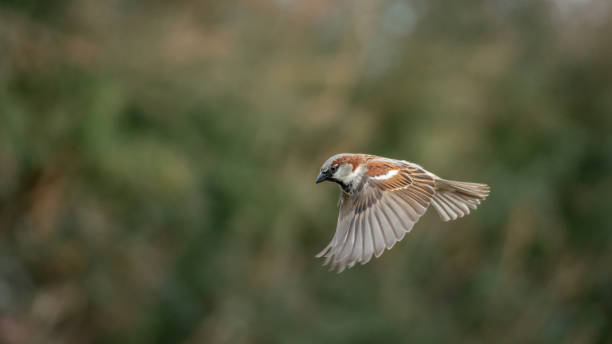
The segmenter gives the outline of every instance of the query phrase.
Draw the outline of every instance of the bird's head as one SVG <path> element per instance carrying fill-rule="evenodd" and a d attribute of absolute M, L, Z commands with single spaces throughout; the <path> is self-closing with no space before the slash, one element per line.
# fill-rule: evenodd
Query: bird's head
<path fill-rule="evenodd" d="M 357 177 L 361 177 L 360 172 L 361 168 L 360 168 L 365 159 L 362 155 L 358 154 L 342 153 L 344 154 L 338 154 L 331 157 L 323 164 L 317 177 L 315 182 L 318 183 L 325 181 L 331 181 L 339 184 L 344 187 L 353 183 Z"/>

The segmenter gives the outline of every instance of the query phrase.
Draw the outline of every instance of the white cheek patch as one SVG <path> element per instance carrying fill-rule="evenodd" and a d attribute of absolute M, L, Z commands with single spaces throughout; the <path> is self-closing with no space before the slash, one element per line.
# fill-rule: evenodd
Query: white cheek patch
<path fill-rule="evenodd" d="M 336 179 L 348 184 L 349 183 L 357 181 L 358 182 L 361 178 L 361 173 L 363 169 L 361 165 L 353 171 L 352 170 L 352 166 L 348 165 L 346 165 L 341 167 L 341 168 L 334 176 Z"/>
<path fill-rule="evenodd" d="M 372 177 L 370 178 L 377 180 L 382 180 L 389 179 L 396 175 L 397 174 L 399 170 L 391 170 L 386 173 L 387 174 Z"/>
<path fill-rule="evenodd" d="M 358 168 L 357 168 L 349 174 L 347 180 L 353 180 L 359 177 L 360 177 L 362 170 L 362 166 L 358 166 Z"/>

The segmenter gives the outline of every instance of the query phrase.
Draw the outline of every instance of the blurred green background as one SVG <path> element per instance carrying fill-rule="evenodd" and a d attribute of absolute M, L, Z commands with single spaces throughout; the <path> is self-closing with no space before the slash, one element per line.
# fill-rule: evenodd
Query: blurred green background
<path fill-rule="evenodd" d="M 0 0 L 0 343 L 611 343 L 612 337 L 612 3 L 606 0 L 474 0 L 268 1 Z M 332 153 L 362 152 L 415 161 L 444 178 L 489 183 L 493 193 L 473 215 L 444 224 L 434 212 L 429 212 L 403 241 L 378 259 L 339 274 L 328 272 L 313 255 L 327 245 L 336 226 L 338 188 L 332 184 L 313 185 L 319 167 Z"/>

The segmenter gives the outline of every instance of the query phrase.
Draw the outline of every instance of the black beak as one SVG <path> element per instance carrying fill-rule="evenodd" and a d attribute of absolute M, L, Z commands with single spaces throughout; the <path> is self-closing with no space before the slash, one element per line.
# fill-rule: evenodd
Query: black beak
<path fill-rule="evenodd" d="M 317 184 L 324 181 L 329 179 L 331 176 L 329 172 L 330 171 L 321 171 L 318 175 L 315 182 Z"/>

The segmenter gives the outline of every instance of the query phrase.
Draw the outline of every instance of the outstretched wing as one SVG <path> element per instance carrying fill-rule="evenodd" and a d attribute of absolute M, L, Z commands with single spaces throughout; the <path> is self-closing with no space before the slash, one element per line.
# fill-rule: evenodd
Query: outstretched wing
<path fill-rule="evenodd" d="M 401 161 L 389 160 L 380 158 L 369 162 L 368 172 L 364 177 L 363 186 L 360 192 L 353 195 L 342 194 L 338 222 L 335 234 L 328 246 L 316 256 L 326 258 L 324 265 L 331 263 L 331 269 L 337 268 L 339 273 L 358 262 L 365 264 L 371 260 L 372 256 L 379 257 L 385 250 L 393 247 L 396 242 L 402 240 L 404 236 L 427 210 L 435 193 L 435 182 L 433 176 L 417 165 Z"/>

